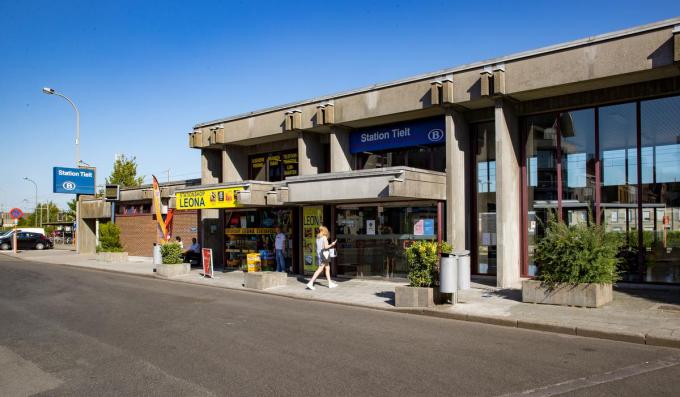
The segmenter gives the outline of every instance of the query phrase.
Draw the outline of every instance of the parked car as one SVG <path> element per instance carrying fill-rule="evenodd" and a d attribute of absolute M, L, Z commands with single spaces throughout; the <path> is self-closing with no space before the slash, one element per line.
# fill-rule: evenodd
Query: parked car
<path fill-rule="evenodd" d="M 19 232 L 17 235 L 17 249 L 35 249 L 40 250 L 53 248 L 53 243 L 46 237 L 43 234 L 30 232 Z M 0 238 L 0 250 L 8 250 L 12 249 L 13 239 L 14 233 L 10 233 L 1 237 Z"/>

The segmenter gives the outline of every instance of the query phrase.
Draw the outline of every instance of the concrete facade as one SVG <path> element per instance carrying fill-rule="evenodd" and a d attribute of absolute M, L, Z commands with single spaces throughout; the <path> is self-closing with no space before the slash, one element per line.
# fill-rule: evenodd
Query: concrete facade
<path fill-rule="evenodd" d="M 202 151 L 202 181 L 204 185 L 247 182 L 247 155 L 292 144 L 298 148 L 299 174 L 275 183 L 277 204 L 320 204 L 431 200 L 445 202 L 445 235 L 456 250 L 473 250 L 476 222 L 472 202 L 476 196 L 475 166 L 470 123 L 492 121 L 495 128 L 497 259 L 497 286 L 502 287 L 518 286 L 522 275 L 523 252 L 522 159 L 523 138 L 522 121 L 527 115 L 680 93 L 679 18 L 669 20 L 426 74 L 414 77 L 197 124 L 189 135 L 189 146 Z M 440 116 L 445 122 L 446 173 L 397 167 L 371 170 L 356 170 L 356 155 L 350 152 L 350 136 L 355 129 Z M 221 237 L 208 233 L 210 227 L 222 230 L 219 210 L 202 210 L 201 215 L 205 246 L 221 247 Z"/>

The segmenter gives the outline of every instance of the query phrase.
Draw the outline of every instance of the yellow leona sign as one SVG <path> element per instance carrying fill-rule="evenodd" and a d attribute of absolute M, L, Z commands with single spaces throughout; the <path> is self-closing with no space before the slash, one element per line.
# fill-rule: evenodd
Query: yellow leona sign
<path fill-rule="evenodd" d="M 228 208 L 233 208 L 238 206 L 236 198 L 236 192 L 244 189 L 244 187 L 238 187 L 222 188 L 182 192 L 176 192 L 176 209 L 181 210 L 211 209 Z"/>

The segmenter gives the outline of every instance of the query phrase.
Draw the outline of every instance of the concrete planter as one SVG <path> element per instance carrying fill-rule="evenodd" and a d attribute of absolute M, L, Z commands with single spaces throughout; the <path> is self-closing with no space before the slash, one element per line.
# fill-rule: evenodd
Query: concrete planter
<path fill-rule="evenodd" d="M 526 303 L 536 303 L 568 306 L 591 307 L 600 307 L 612 301 L 613 295 L 612 284 L 598 284 L 588 283 L 575 285 L 563 284 L 558 284 L 552 290 L 543 285 L 541 281 L 525 280 L 522 284 L 522 301 Z"/>
<path fill-rule="evenodd" d="M 179 264 L 159 264 L 156 271 L 156 275 L 161 277 L 170 278 L 176 277 L 188 274 L 190 273 L 190 263 L 183 263 Z"/>
<path fill-rule="evenodd" d="M 438 294 L 434 288 L 422 287 L 398 286 L 395 289 L 395 307 L 433 307 L 435 303 L 435 298 Z"/>
<path fill-rule="evenodd" d="M 108 262 L 128 262 L 128 252 L 100 252 L 96 254 L 97 260 Z"/>
<path fill-rule="evenodd" d="M 245 289 L 246 288 L 261 290 L 282 286 L 285 286 L 287 282 L 287 274 L 283 272 L 272 272 L 266 271 L 264 272 L 251 272 L 245 273 L 244 282 Z"/>

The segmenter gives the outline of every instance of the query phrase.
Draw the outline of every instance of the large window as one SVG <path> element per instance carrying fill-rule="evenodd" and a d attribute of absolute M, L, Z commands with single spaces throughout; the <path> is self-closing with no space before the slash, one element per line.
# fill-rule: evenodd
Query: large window
<path fill-rule="evenodd" d="M 473 149 L 475 157 L 477 186 L 477 198 L 476 202 L 477 222 L 476 244 L 477 248 L 477 267 L 476 272 L 480 274 L 496 274 L 497 268 L 496 201 L 496 172 L 495 149 L 495 131 L 494 122 L 471 125 L 471 135 L 475 141 Z"/>
<path fill-rule="evenodd" d="M 525 122 L 524 198 L 527 211 L 525 236 L 526 250 L 524 274 L 535 275 L 539 265 L 532 260 L 536 240 L 544 234 L 544 225 L 551 211 L 570 225 L 592 220 L 602 224 L 607 232 L 620 233 L 625 244 L 621 254 L 624 280 L 680 283 L 680 96 L 530 117 Z"/>
<path fill-rule="evenodd" d="M 254 155 L 249 157 L 249 179 L 253 180 L 268 181 L 279 181 L 284 179 L 285 177 L 298 175 L 298 155 L 297 150 L 290 150 L 288 151 L 278 152 Z"/>
<path fill-rule="evenodd" d="M 445 172 L 445 145 L 433 145 L 431 146 L 421 146 L 399 149 L 394 149 L 382 151 L 357 153 L 356 158 L 356 169 L 368 169 L 399 166 L 403 166 Z"/>
<path fill-rule="evenodd" d="M 336 261 L 338 275 L 344 276 L 363 277 L 406 278 L 408 271 L 404 249 L 413 240 L 437 240 L 438 224 L 437 203 L 385 203 L 378 205 L 348 206 L 337 206 L 335 229 L 339 249 Z"/>
<path fill-rule="evenodd" d="M 645 260 L 645 277 L 646 281 L 680 282 L 680 96 L 661 99 L 640 102 L 641 140 L 641 176 L 642 238 Z"/>

